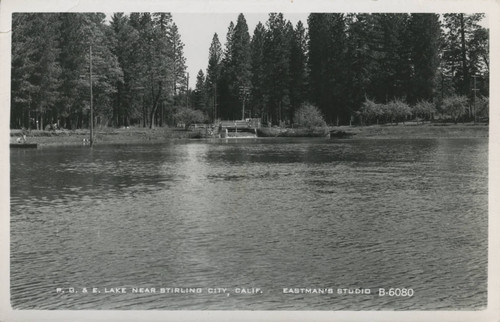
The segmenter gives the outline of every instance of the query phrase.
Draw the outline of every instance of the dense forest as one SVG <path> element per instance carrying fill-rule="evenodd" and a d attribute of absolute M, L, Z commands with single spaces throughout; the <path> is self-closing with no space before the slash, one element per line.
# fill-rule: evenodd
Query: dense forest
<path fill-rule="evenodd" d="M 190 91 L 182 40 L 170 13 L 116 13 L 109 17 L 102 13 L 15 13 L 12 18 L 11 128 L 45 129 L 49 123 L 70 129 L 89 127 L 91 105 L 97 125 L 118 127 L 132 125 L 148 127 L 173 125 L 187 118 L 200 122 L 212 122 L 219 119 L 261 118 L 264 124 L 275 125 L 293 124 L 297 110 L 306 103 L 317 107 L 328 124 L 334 125 L 386 121 L 394 122 L 394 115 L 430 117 L 440 110 L 456 120 L 463 114 L 463 108 L 487 103 L 489 80 L 489 32 L 479 24 L 484 14 L 370 14 L 310 13 L 306 27 L 300 20 L 295 26 L 280 13 L 270 13 L 266 22 L 257 24 L 251 35 L 243 13 L 229 24 L 223 47 L 219 35 L 214 34 L 207 56 L 209 65 L 196 76 L 196 88 Z M 384 115 L 382 108 L 395 113 Z M 93 99 L 90 105 L 90 83 Z M 92 62 L 92 78 L 90 82 L 90 66 Z"/>

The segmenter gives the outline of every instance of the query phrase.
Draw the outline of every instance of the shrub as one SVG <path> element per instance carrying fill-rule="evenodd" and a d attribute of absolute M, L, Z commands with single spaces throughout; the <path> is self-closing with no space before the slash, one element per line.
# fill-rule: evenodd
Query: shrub
<path fill-rule="evenodd" d="M 466 96 L 453 95 L 453 96 L 448 97 L 443 100 L 442 109 L 444 113 L 451 117 L 456 124 L 459 118 L 466 112 L 467 106 L 468 101 Z"/>
<path fill-rule="evenodd" d="M 489 116 L 489 98 L 487 97 L 481 96 L 483 97 L 477 97 L 476 99 L 475 108 L 475 112 L 476 118 L 485 118 Z"/>
<path fill-rule="evenodd" d="M 295 123 L 302 127 L 310 128 L 321 127 L 325 127 L 326 123 L 321 113 L 318 108 L 310 104 L 305 103 L 295 112 L 294 119 Z"/>
<path fill-rule="evenodd" d="M 202 123 L 204 122 L 206 118 L 204 114 L 199 110 L 194 110 L 190 108 L 180 108 L 174 115 L 174 119 L 176 123 L 180 123 L 184 124 L 186 129 L 192 124 L 195 123 Z"/>
<path fill-rule="evenodd" d="M 430 119 L 432 114 L 436 112 L 436 108 L 434 103 L 433 102 L 425 101 L 425 100 L 417 103 L 412 109 L 413 114 L 417 117 L 421 117 L 423 119 L 427 118 Z"/>
<path fill-rule="evenodd" d="M 375 118 L 378 124 L 379 117 L 383 116 L 383 109 L 381 104 L 378 104 L 371 100 L 367 98 L 363 104 L 359 112 L 359 113 L 363 118 L 365 122 L 369 122 L 373 120 Z"/>
<path fill-rule="evenodd" d="M 411 115 L 411 110 L 409 106 L 403 101 L 398 99 L 395 99 L 384 105 L 384 111 L 387 116 L 391 121 L 391 123 L 395 121 L 396 123 L 400 120 L 404 122 L 407 116 Z"/>

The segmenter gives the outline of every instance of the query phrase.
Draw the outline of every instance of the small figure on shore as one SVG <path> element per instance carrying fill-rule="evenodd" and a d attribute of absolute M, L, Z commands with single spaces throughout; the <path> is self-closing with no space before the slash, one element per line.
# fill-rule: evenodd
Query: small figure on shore
<path fill-rule="evenodd" d="M 27 139 L 27 131 L 24 127 L 21 129 L 22 137 L 22 143 L 24 143 L 26 143 Z M 21 143 L 20 141 L 21 139 L 20 137 L 18 143 Z"/>
<path fill-rule="evenodd" d="M 25 134 L 23 134 L 22 137 L 18 137 L 16 140 L 16 143 L 21 144 L 21 143 L 24 144 L 26 143 L 27 139 Z"/>

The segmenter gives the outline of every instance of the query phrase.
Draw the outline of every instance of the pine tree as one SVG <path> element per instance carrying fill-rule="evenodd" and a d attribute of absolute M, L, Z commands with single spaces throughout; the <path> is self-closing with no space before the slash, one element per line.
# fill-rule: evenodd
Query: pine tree
<path fill-rule="evenodd" d="M 331 13 L 311 13 L 308 18 L 309 30 L 309 62 L 311 94 L 311 101 L 317 105 L 325 116 L 327 122 L 339 124 L 348 122 L 350 115 L 346 100 L 347 82 L 348 75 L 345 66 L 347 62 L 346 56 L 347 52 L 346 37 L 346 23 L 344 14 Z"/>
<path fill-rule="evenodd" d="M 411 93 L 408 101 L 414 103 L 421 100 L 425 100 L 430 101 L 434 98 L 437 78 L 437 73 L 440 61 L 439 53 L 440 47 L 441 32 L 438 14 L 420 14 L 412 14 L 409 22 L 411 45 L 411 58 L 413 69 L 413 76 L 411 82 Z"/>
<path fill-rule="evenodd" d="M 90 18 L 93 22 L 91 28 L 92 37 L 90 43 L 92 47 L 92 56 L 93 76 L 92 83 L 93 89 L 94 107 L 97 124 L 105 127 L 113 119 L 113 102 L 112 97 L 116 94 L 118 85 L 123 83 L 123 71 L 120 66 L 117 56 L 112 53 L 110 39 L 113 39 L 113 31 L 111 27 L 105 23 L 105 15 L 101 13 L 90 14 Z M 88 65 L 90 56 L 86 56 Z M 88 95 L 87 91 L 84 95 Z"/>
<path fill-rule="evenodd" d="M 232 38 L 231 53 L 231 59 L 228 64 L 231 80 L 233 84 L 232 96 L 239 102 L 238 107 L 242 105 L 243 109 L 241 113 L 238 109 L 232 112 L 233 113 L 235 120 L 237 115 L 241 115 L 242 119 L 245 119 L 244 111 L 244 107 L 248 100 L 248 98 L 251 88 L 251 77 L 250 36 L 248 32 L 248 27 L 245 18 L 243 14 L 239 14 Z"/>
<path fill-rule="evenodd" d="M 59 118 L 60 125 L 66 128 L 73 128 L 89 124 L 88 113 L 90 107 L 89 86 L 89 56 L 90 42 L 92 34 L 91 29 L 91 23 L 89 15 L 72 13 L 60 14 L 60 42 L 61 50 L 59 58 L 61 69 L 61 73 L 60 77 L 61 83 L 59 94 L 58 109 L 57 113 Z"/>
<path fill-rule="evenodd" d="M 234 23 L 231 21 L 228 28 L 223 58 L 220 65 L 219 74 L 217 85 L 218 102 L 217 111 L 217 117 L 224 119 L 234 119 L 234 111 L 233 107 L 237 105 L 237 102 L 234 97 L 234 86 L 232 76 L 232 70 L 231 66 L 232 60 L 232 47 L 233 45 L 232 40 L 234 33 Z"/>
<path fill-rule="evenodd" d="M 135 110 L 137 105 L 136 101 L 138 95 L 134 95 L 135 93 L 133 81 L 135 76 L 133 66 L 136 63 L 133 54 L 134 50 L 133 46 L 137 41 L 138 35 L 136 30 L 130 25 L 129 18 L 122 13 L 115 13 L 112 17 L 110 24 L 114 34 L 112 38 L 113 39 L 111 49 L 114 55 L 117 56 L 118 62 L 123 72 L 123 82 L 117 84 L 117 91 L 114 97 L 113 108 L 113 124 L 116 126 L 127 126 L 131 124 L 136 117 L 137 113 Z"/>
<path fill-rule="evenodd" d="M 207 87 L 205 83 L 206 83 L 205 76 L 202 70 L 199 70 L 196 80 L 196 85 L 195 89 L 193 93 L 193 108 L 203 111 L 204 115 L 208 115 L 207 95 L 206 92 Z"/>
<path fill-rule="evenodd" d="M 226 40 L 224 54 L 224 61 L 228 62 L 232 60 L 232 52 L 233 52 L 232 48 L 234 32 L 234 24 L 232 20 L 229 25 L 228 30 L 226 34 Z"/>
<path fill-rule="evenodd" d="M 174 95 L 178 95 L 183 92 L 185 93 L 187 91 L 186 76 L 186 61 L 183 50 L 184 48 L 184 44 L 181 40 L 178 30 L 177 26 L 174 22 L 169 29 L 169 39 L 172 52 L 173 66 L 173 75 L 174 73 L 173 87 Z"/>
<path fill-rule="evenodd" d="M 305 99 L 307 94 L 307 38 L 305 29 L 301 21 L 298 22 L 291 38 L 290 53 L 290 104 L 289 119 L 293 122 L 293 116 L 296 110 L 301 106 Z"/>
<path fill-rule="evenodd" d="M 371 45 L 375 60 L 376 68 L 374 72 L 370 88 L 371 95 L 378 102 L 388 102 L 396 98 L 407 98 L 410 85 L 411 69 L 410 53 L 411 45 L 411 40 L 408 33 L 409 14 L 372 14 L 374 22 Z"/>
<path fill-rule="evenodd" d="M 158 33 L 150 13 L 142 13 L 137 17 L 131 15 L 131 21 L 138 34 L 137 44 L 135 44 L 137 59 L 135 66 L 135 83 L 142 100 L 142 109 L 141 114 L 142 126 L 154 127 L 154 116 L 164 89 L 165 81 L 162 70 L 161 66 L 163 62 L 163 58 L 159 53 L 159 47 L 158 40 L 160 33 Z"/>
<path fill-rule="evenodd" d="M 17 127 L 23 126 L 28 128 L 35 127 L 43 130 L 44 120 L 52 120 L 55 115 L 55 105 L 58 98 L 59 77 L 61 70 L 57 60 L 59 53 L 59 23 L 57 14 L 31 14 L 22 13 L 13 15 L 12 65 L 11 125 Z"/>
<path fill-rule="evenodd" d="M 251 57 L 252 87 L 250 98 L 250 111 L 252 116 L 254 117 L 258 116 L 264 119 L 266 102 L 265 89 L 265 78 L 264 55 L 265 55 L 264 48 L 264 44 L 266 32 L 264 25 L 259 22 L 254 30 L 250 46 Z"/>
<path fill-rule="evenodd" d="M 475 35 L 484 39 L 484 33 L 476 31 L 483 29 L 478 23 L 483 19 L 484 14 L 468 14 L 459 13 L 455 14 L 444 14 L 444 30 L 445 28 L 444 44 L 443 67 L 448 75 L 453 78 L 455 88 L 458 94 L 464 95 L 472 97 L 472 85 L 471 76 L 484 68 L 479 67 L 487 61 L 480 62 L 473 53 L 474 49 Z M 482 48 L 488 48 L 487 40 L 482 42 Z"/>
<path fill-rule="evenodd" d="M 290 103 L 289 91 L 290 77 L 290 25 L 287 26 L 287 22 L 283 17 L 283 13 L 270 13 L 266 23 L 267 29 L 264 45 L 265 94 L 268 98 L 267 105 L 267 115 L 265 115 L 265 121 L 275 124 L 280 124 L 280 122 L 288 118 L 288 111 Z"/>
<path fill-rule="evenodd" d="M 242 117 L 242 108 L 247 102 L 251 86 L 250 40 L 247 23 L 243 14 L 239 14 L 236 26 L 232 21 L 229 25 L 226 40 L 226 46 L 223 59 L 219 69 L 220 73 L 217 84 L 219 97 L 218 115 L 223 118 L 230 119 L 238 119 Z"/>
<path fill-rule="evenodd" d="M 211 111 L 210 115 L 214 121 L 217 117 L 217 85 L 220 74 L 221 63 L 222 57 L 222 50 L 221 45 L 219 41 L 217 33 L 215 33 L 212 39 L 211 45 L 209 49 L 209 55 L 206 80 L 207 94 Z"/>
<path fill-rule="evenodd" d="M 348 82 L 346 94 L 347 104 L 352 111 L 358 111 L 362 108 L 362 104 L 370 94 L 369 91 L 371 80 L 376 72 L 371 44 L 373 32 L 373 17 L 369 14 L 352 14 L 347 17 L 347 64 L 348 68 L 346 69 L 347 73 Z"/>
<path fill-rule="evenodd" d="M 157 53 L 160 57 L 158 59 L 160 63 L 157 67 L 160 71 L 160 75 L 164 80 L 162 93 L 156 106 L 156 111 L 153 111 L 152 119 L 154 118 L 158 120 L 158 124 L 162 126 L 165 120 L 165 105 L 168 103 L 172 104 L 174 92 L 173 89 L 176 77 L 174 70 L 176 68 L 175 61 L 175 54 L 177 54 L 173 49 L 170 37 L 171 36 L 170 29 L 175 27 L 171 14 L 162 12 L 163 13 L 153 13 L 152 17 L 156 34 Z M 181 59 L 183 57 L 181 51 Z M 180 40 L 180 35 L 177 39 Z"/>

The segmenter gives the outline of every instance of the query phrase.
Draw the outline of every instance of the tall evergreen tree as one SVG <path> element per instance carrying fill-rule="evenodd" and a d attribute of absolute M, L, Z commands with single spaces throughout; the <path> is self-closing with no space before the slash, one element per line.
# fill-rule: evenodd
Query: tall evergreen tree
<path fill-rule="evenodd" d="M 184 56 L 184 44 L 181 40 L 179 32 L 177 27 L 174 22 L 169 29 L 169 39 L 172 52 L 173 66 L 173 72 L 174 76 L 173 85 L 174 95 L 187 91 L 186 74 L 186 60 Z"/>
<path fill-rule="evenodd" d="M 23 126 L 27 128 L 35 127 L 43 129 L 44 120 L 51 121 L 58 116 L 54 107 L 58 98 L 59 77 L 61 70 L 58 60 L 59 51 L 59 16 L 55 14 L 23 14 L 13 14 L 12 66 L 11 125 L 18 127 Z"/>
<path fill-rule="evenodd" d="M 267 98 L 267 114 L 264 120 L 273 124 L 278 124 L 287 118 L 290 104 L 289 90 L 290 80 L 290 36 L 289 27 L 282 13 L 270 13 L 266 23 L 267 29 L 264 45 L 265 94 Z"/>
<path fill-rule="evenodd" d="M 99 123 L 105 125 L 112 117 L 112 103 L 110 97 L 116 90 L 115 83 L 121 81 L 122 75 L 116 56 L 111 53 L 108 42 L 108 27 L 104 25 L 105 15 L 100 13 L 68 13 L 60 15 L 61 22 L 60 29 L 61 36 L 60 41 L 61 50 L 59 58 L 61 69 L 61 82 L 58 114 L 61 125 L 68 128 L 75 128 L 88 124 L 89 116 L 90 99 L 89 94 L 90 90 L 89 85 L 90 48 L 92 45 L 93 77 L 92 81 L 94 96 L 93 104 L 96 114 L 96 118 Z"/>
<path fill-rule="evenodd" d="M 444 58 L 444 69 L 449 76 L 453 78 L 457 93 L 471 97 L 473 85 L 472 76 L 485 69 L 480 67 L 482 64 L 473 53 L 474 49 L 475 35 L 485 39 L 480 30 L 484 29 L 478 24 L 483 18 L 485 14 L 474 14 L 454 13 L 452 14 L 443 14 L 444 20 L 445 38 L 443 60 Z M 483 48 L 488 48 L 487 41 L 483 41 Z"/>
<path fill-rule="evenodd" d="M 101 126 L 107 126 L 112 121 L 113 113 L 113 97 L 117 91 L 117 86 L 123 83 L 123 71 L 120 66 L 117 57 L 111 50 L 110 40 L 113 39 L 113 31 L 111 27 L 105 23 L 106 16 L 100 12 L 95 14 L 90 14 L 91 18 L 94 22 L 93 26 L 91 43 L 92 47 L 92 59 L 93 77 L 92 81 L 94 102 L 93 103 L 97 124 Z"/>
<path fill-rule="evenodd" d="M 214 121 L 217 117 L 217 85 L 220 74 L 221 63 L 223 52 L 218 37 L 217 33 L 215 33 L 212 39 L 211 45 L 209 49 L 209 56 L 208 63 L 206 80 L 207 94 L 211 111 L 210 115 Z"/>
<path fill-rule="evenodd" d="M 289 119 L 293 122 L 293 116 L 295 112 L 305 100 L 307 95 L 307 38 L 306 31 L 301 21 L 298 21 L 291 40 L 290 51 L 290 102 Z"/>
<path fill-rule="evenodd" d="M 374 20 L 371 14 L 352 14 L 347 17 L 348 28 L 347 31 L 347 74 L 348 82 L 346 94 L 349 108 L 354 111 L 359 110 L 367 97 L 373 95 L 368 91 L 373 77 L 376 73 L 376 67 L 371 44 L 373 35 Z"/>
<path fill-rule="evenodd" d="M 167 104 L 172 106 L 174 93 L 173 86 L 175 83 L 176 76 L 174 72 L 176 65 L 175 66 L 176 59 L 175 55 L 177 54 L 174 49 L 171 42 L 171 36 L 170 29 L 176 27 L 173 22 L 171 14 L 162 12 L 163 13 L 153 13 L 153 21 L 158 34 L 157 44 L 161 62 L 161 72 L 163 75 L 165 84 L 163 93 L 160 98 L 159 107 L 158 104 L 155 118 L 159 120 L 158 124 L 162 126 L 165 120 L 165 108 Z M 184 58 L 182 54 L 180 58 Z M 177 39 L 180 40 L 180 35 Z M 185 58 L 184 60 L 184 67 L 185 65 Z"/>
<path fill-rule="evenodd" d="M 60 15 L 61 23 L 60 27 L 61 35 L 60 40 L 61 50 L 60 57 L 61 73 L 60 99 L 58 103 L 58 111 L 59 121 L 61 126 L 74 128 L 82 124 L 84 117 L 84 106 L 86 111 L 89 111 L 90 103 L 88 95 L 89 75 L 89 52 L 91 36 L 91 22 L 88 15 L 72 13 Z M 80 94 L 87 94 L 86 98 L 82 100 Z M 85 119 L 89 118 L 85 115 Z"/>
<path fill-rule="evenodd" d="M 312 102 L 316 103 L 325 116 L 327 122 L 339 124 L 341 122 L 346 123 L 350 117 L 349 112 L 346 106 L 346 95 L 347 73 L 345 68 L 347 48 L 346 47 L 346 23 L 344 14 L 331 13 L 311 13 L 308 18 L 309 30 L 309 60 L 311 95 Z"/>
<path fill-rule="evenodd" d="M 372 35 L 372 48 L 377 66 L 376 73 L 372 79 L 371 84 L 371 92 L 375 99 L 380 102 L 388 102 L 396 98 L 407 98 L 411 73 L 410 54 L 411 49 L 408 29 L 409 15 L 405 14 L 387 14 L 373 14 L 374 22 L 374 29 Z"/>
<path fill-rule="evenodd" d="M 224 61 L 228 62 L 232 60 L 232 46 L 233 42 L 234 30 L 235 27 L 233 21 L 231 21 L 228 27 L 228 30 L 226 34 L 226 38 L 224 54 Z"/>
<path fill-rule="evenodd" d="M 409 25 L 409 34 L 411 41 L 411 58 L 413 69 L 413 74 L 411 84 L 411 93 L 409 93 L 409 101 L 414 103 L 418 100 L 432 100 L 435 95 L 435 91 L 437 78 L 437 73 L 440 61 L 439 53 L 440 49 L 441 29 L 440 30 L 439 16 L 436 14 L 428 14 L 418 13 L 416 14 L 411 14 Z"/>
<path fill-rule="evenodd" d="M 264 55 L 265 55 L 264 48 L 264 44 L 266 32 L 264 25 L 259 22 L 254 30 L 250 46 L 251 57 L 252 87 L 250 98 L 250 111 L 252 116 L 264 118 L 266 102 L 265 89 L 265 78 Z"/>
<path fill-rule="evenodd" d="M 204 114 L 208 115 L 209 110 L 208 112 L 207 96 L 206 91 L 207 87 L 205 83 L 206 82 L 205 77 L 205 76 L 202 70 L 199 70 L 199 71 L 196 78 L 196 85 L 195 89 L 193 93 L 192 103 L 194 108 L 200 110 L 204 112 Z"/>
<path fill-rule="evenodd" d="M 110 25 L 114 33 L 111 49 L 113 53 L 117 58 L 123 72 L 123 82 L 117 84 L 117 91 L 114 98 L 113 109 L 113 118 L 115 126 L 128 126 L 140 117 L 140 110 L 138 107 L 142 104 L 138 99 L 136 88 L 140 85 L 134 83 L 136 76 L 135 66 L 138 64 L 138 57 L 133 54 L 137 51 L 135 47 L 138 42 L 138 31 L 131 26 L 129 17 L 122 13 L 114 13 L 111 19 Z"/>
<path fill-rule="evenodd" d="M 140 59 L 138 67 L 142 70 L 137 74 L 141 87 L 141 93 L 143 101 L 142 108 L 142 126 L 155 127 L 155 115 L 166 86 L 165 77 L 165 66 L 164 61 L 165 57 L 161 53 L 161 47 L 160 40 L 162 37 L 161 33 L 155 24 L 150 13 L 141 13 L 140 15 L 138 28 L 140 49 L 139 50 Z"/>
<path fill-rule="evenodd" d="M 251 87 L 250 42 L 250 38 L 246 21 L 243 14 L 239 14 L 237 22 L 235 26 L 232 21 L 228 28 L 226 39 L 227 39 L 224 57 L 221 65 L 219 82 L 220 106 L 220 116 L 224 118 L 233 119 L 243 118 L 242 111 L 243 104 L 247 104 L 248 94 Z"/>
<path fill-rule="evenodd" d="M 237 105 L 237 101 L 234 100 L 233 92 L 234 84 L 232 84 L 232 71 L 231 67 L 232 57 L 232 48 L 233 44 L 232 41 L 234 34 L 234 24 L 231 20 L 227 32 L 224 53 L 220 66 L 217 87 L 217 93 L 219 97 L 217 113 L 217 117 L 224 119 L 233 119 L 235 115 L 231 115 L 234 111 L 233 107 Z"/>
<path fill-rule="evenodd" d="M 251 88 L 251 72 L 250 37 L 247 24 L 244 15 L 240 13 L 237 20 L 232 38 L 231 53 L 231 59 L 228 63 L 228 66 L 232 83 L 233 84 L 232 93 L 234 100 L 240 102 L 237 107 L 246 105 Z M 245 111 L 243 109 L 240 113 L 239 109 L 231 113 L 236 120 L 238 113 L 243 120 L 246 116 L 241 114 Z"/>

